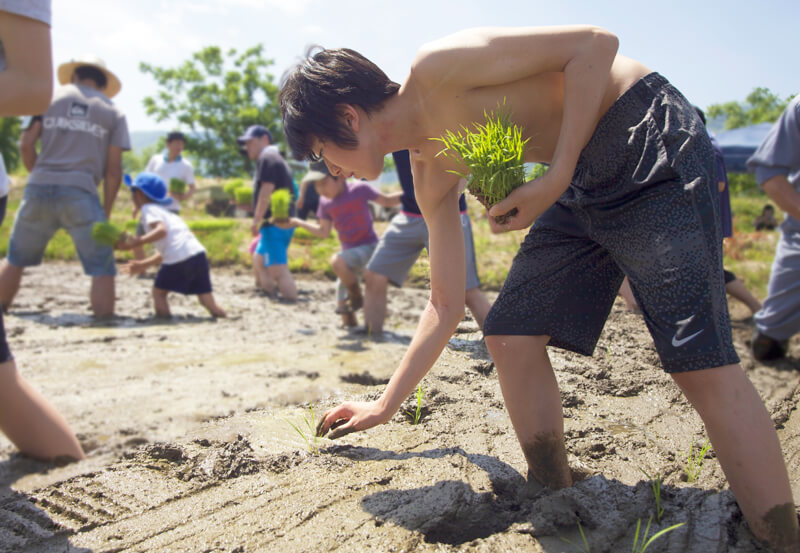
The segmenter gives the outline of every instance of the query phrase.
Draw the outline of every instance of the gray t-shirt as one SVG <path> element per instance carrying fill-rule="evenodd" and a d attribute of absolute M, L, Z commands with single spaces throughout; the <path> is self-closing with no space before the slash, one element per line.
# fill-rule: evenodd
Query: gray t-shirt
<path fill-rule="evenodd" d="M 62 185 L 78 187 L 96 193 L 96 188 L 104 177 L 109 146 L 118 146 L 125 150 L 130 150 L 130 140 L 125 116 L 103 93 L 90 87 L 70 84 L 56 89 L 51 105 L 42 117 L 41 151 L 28 180 L 28 185 Z"/>
<path fill-rule="evenodd" d="M 49 25 L 51 20 L 51 0 L 0 0 L 0 11 L 3 11 L 41 21 Z M 0 158 L 0 198 L 4 197 L 8 193 L 9 187 L 9 180 L 1 155 Z M 6 59 L 1 35 L 0 38 L 0 73 L 6 69 Z"/>
<path fill-rule="evenodd" d="M 800 191 L 800 95 L 797 95 L 789 104 L 757 150 L 747 161 L 747 168 L 754 173 L 757 181 L 760 186 L 774 176 L 785 175 L 796 190 Z M 785 232 L 800 232 L 800 221 L 787 214 L 782 227 Z"/>

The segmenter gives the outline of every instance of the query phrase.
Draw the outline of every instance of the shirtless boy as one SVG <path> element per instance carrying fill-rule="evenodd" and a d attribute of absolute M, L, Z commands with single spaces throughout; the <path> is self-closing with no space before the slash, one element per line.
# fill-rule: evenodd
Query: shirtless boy
<path fill-rule="evenodd" d="M 490 216 L 519 211 L 500 231 L 532 227 L 485 322 L 486 342 L 495 364 L 509 414 L 528 463 L 528 479 L 558 489 L 572 484 L 565 450 L 560 395 L 546 349 L 548 344 L 591 355 L 624 274 L 629 277 L 664 366 L 702 418 L 722 468 L 753 532 L 779 551 L 798 551 L 800 541 L 792 494 L 777 435 L 761 399 L 739 365 L 732 343 L 723 283 L 717 194 L 711 144 L 691 104 L 661 76 L 633 60 L 617 54 L 618 38 L 603 29 L 587 26 L 544 28 L 483 28 L 461 32 L 422 46 L 403 85 L 391 82 L 376 66 L 352 50 L 325 50 L 314 53 L 285 78 L 280 99 L 286 136 L 296 158 L 324 159 L 333 174 L 374 179 L 381 173 L 385 153 L 410 149 L 417 199 L 430 232 L 431 295 L 412 342 L 381 397 L 373 402 L 347 402 L 324 414 L 320 430 L 336 437 L 388 421 L 437 359 L 464 313 L 464 249 L 458 207 L 459 181 L 448 169 L 463 169 L 445 157 L 435 157 L 442 145 L 429 139 L 478 121 L 505 99 L 530 142 L 525 161 L 549 163 L 547 174 L 527 183 L 491 209 Z"/>

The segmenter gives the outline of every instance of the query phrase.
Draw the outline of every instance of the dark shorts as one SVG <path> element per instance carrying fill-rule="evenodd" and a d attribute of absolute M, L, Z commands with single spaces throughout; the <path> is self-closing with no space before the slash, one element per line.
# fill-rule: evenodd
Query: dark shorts
<path fill-rule="evenodd" d="M 625 274 L 628 278 L 667 373 L 708 368 L 739 362 L 732 343 L 723 279 L 721 233 L 713 151 L 705 129 L 691 104 L 661 76 L 654 73 L 643 78 L 622 95 L 603 117 L 580 156 L 571 185 L 560 199 L 537 220 L 523 242 L 502 289 L 485 322 L 485 335 L 549 335 L 551 345 L 591 356 Z"/>
<path fill-rule="evenodd" d="M 726 285 L 736 280 L 736 275 L 732 272 L 727 270 L 723 270 L 724 278 L 724 284 Z"/>
<path fill-rule="evenodd" d="M 165 264 L 161 266 L 156 276 L 154 287 L 165 290 L 190 295 L 197 295 L 213 292 L 210 280 L 210 270 L 206 255 L 203 251 L 185 260 L 174 264 Z"/>

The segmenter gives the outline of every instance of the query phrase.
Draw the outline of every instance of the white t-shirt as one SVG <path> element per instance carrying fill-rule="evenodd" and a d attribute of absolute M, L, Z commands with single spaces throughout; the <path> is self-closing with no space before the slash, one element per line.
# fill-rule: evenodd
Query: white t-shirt
<path fill-rule="evenodd" d="M 151 230 L 150 225 L 161 221 L 166 226 L 167 236 L 153 243 L 154 247 L 161 255 L 163 259 L 163 264 L 173 264 L 178 263 L 206 250 L 193 234 L 184 221 L 178 216 L 159 204 L 153 203 L 147 203 L 141 207 L 141 218 L 147 233 Z"/>
<path fill-rule="evenodd" d="M 165 182 L 169 186 L 170 179 L 175 178 L 182 180 L 189 186 L 195 183 L 193 167 L 187 160 L 182 157 L 172 161 L 167 161 L 163 154 L 155 154 L 149 161 L 146 167 L 145 171 L 158 174 Z"/>
<path fill-rule="evenodd" d="M 10 179 L 7 174 L 2 155 L 0 155 L 0 199 L 4 197 L 8 194 L 10 186 Z"/>

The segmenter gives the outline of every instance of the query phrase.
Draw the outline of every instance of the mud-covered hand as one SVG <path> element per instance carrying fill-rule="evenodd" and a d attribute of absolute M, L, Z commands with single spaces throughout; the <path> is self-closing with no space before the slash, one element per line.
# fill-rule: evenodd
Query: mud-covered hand
<path fill-rule="evenodd" d="M 494 233 L 498 233 L 529 228 L 537 218 L 555 202 L 567 188 L 570 182 L 569 178 L 560 178 L 554 173 L 549 171 L 543 176 L 528 182 L 517 188 L 505 199 L 494 205 L 489 211 L 490 230 Z M 499 222 L 494 218 L 509 214 L 505 221 Z M 516 208 L 516 213 L 511 214 Z"/>
<path fill-rule="evenodd" d="M 144 273 L 147 269 L 147 265 L 140 261 L 136 260 L 132 260 L 126 264 L 121 267 L 121 272 L 128 275 L 133 276 Z"/>
<path fill-rule="evenodd" d="M 387 414 L 379 401 L 370 402 L 346 402 L 328 411 L 323 415 L 316 428 L 316 435 L 323 438 L 330 429 L 329 439 L 335 439 L 350 433 L 367 429 L 386 422 L 391 419 L 391 413 Z"/>
<path fill-rule="evenodd" d="M 133 249 L 141 244 L 137 237 L 133 236 L 126 232 L 123 232 L 118 241 L 114 245 L 114 249 L 126 251 L 127 250 L 131 250 Z"/>

